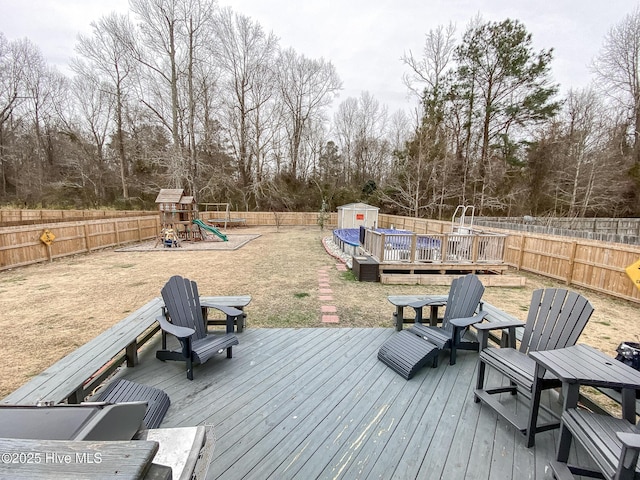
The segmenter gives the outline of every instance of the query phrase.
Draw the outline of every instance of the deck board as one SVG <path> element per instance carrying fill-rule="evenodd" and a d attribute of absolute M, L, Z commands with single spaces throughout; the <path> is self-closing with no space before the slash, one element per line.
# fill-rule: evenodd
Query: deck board
<path fill-rule="evenodd" d="M 216 437 L 216 445 L 208 479 L 247 479 L 339 478 L 380 479 L 444 478 L 487 479 L 495 478 L 544 479 L 547 463 L 555 456 L 557 431 L 538 434 L 536 448 L 526 448 L 522 437 L 485 406 L 473 402 L 477 353 L 460 350 L 456 365 L 448 366 L 448 353 L 442 352 L 438 369 L 425 368 L 407 382 L 376 359 L 378 348 L 393 333 L 394 329 L 305 328 L 301 329 L 249 329 L 239 335 L 240 345 L 234 347 L 234 358 L 228 359 L 221 355 L 194 369 L 194 381 L 187 380 L 184 363 L 155 360 L 156 340 L 140 353 L 140 364 L 134 368 L 123 368 L 117 375 L 167 391 L 172 403 L 161 427 L 174 427 L 213 424 Z M 580 455 L 574 447 L 572 457 Z"/>

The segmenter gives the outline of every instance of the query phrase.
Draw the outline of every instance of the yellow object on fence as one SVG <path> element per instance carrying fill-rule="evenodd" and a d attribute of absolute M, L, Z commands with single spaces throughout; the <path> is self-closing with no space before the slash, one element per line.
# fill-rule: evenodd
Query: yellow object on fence
<path fill-rule="evenodd" d="M 638 260 L 638 261 L 634 263 L 626 268 L 626 272 L 629 277 L 638 289 L 640 289 L 640 260 Z"/>

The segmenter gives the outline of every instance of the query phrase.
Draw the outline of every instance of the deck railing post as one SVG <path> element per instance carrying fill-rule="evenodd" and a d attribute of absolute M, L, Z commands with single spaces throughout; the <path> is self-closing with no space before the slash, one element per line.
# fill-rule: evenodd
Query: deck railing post
<path fill-rule="evenodd" d="M 383 232 L 381 235 L 380 233 L 379 257 L 380 261 L 383 262 L 386 260 L 385 257 L 385 250 L 386 236 Z"/>
<path fill-rule="evenodd" d="M 411 242 L 410 259 L 409 259 L 412 264 L 416 261 L 416 256 L 417 238 L 417 234 L 413 233 L 411 237 Z"/>
<path fill-rule="evenodd" d="M 443 233 L 442 237 L 441 246 L 441 261 L 442 263 L 446 262 L 446 259 L 448 254 L 448 250 L 449 234 L 447 233 Z"/>
<path fill-rule="evenodd" d="M 479 247 L 480 235 L 478 234 L 472 234 L 472 248 L 471 261 L 475 264 L 478 260 L 478 255 Z"/>

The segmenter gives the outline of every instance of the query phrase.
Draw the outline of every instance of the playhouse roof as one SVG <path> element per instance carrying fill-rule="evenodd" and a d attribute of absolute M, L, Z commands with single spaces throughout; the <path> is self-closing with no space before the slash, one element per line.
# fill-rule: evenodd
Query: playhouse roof
<path fill-rule="evenodd" d="M 154 203 L 182 203 L 181 200 L 183 196 L 184 190 L 182 189 L 161 189 Z"/>
<path fill-rule="evenodd" d="M 344 205 L 337 207 L 337 209 L 358 210 L 379 210 L 379 208 L 374 206 L 363 203 L 361 202 L 357 202 L 359 203 L 353 203 Z"/>

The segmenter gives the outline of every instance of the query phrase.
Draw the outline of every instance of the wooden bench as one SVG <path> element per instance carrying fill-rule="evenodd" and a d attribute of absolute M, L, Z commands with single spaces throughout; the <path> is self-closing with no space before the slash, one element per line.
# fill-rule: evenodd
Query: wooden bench
<path fill-rule="evenodd" d="M 124 362 L 130 368 L 138 363 L 137 350 L 160 329 L 155 318 L 161 314 L 163 304 L 160 298 L 155 298 L 121 321 L 60 360 L 3 399 L 0 403 L 7 404 L 33 405 L 38 403 L 55 404 L 64 402 L 76 404 L 82 402 L 94 388 L 101 384 L 111 373 Z"/>

